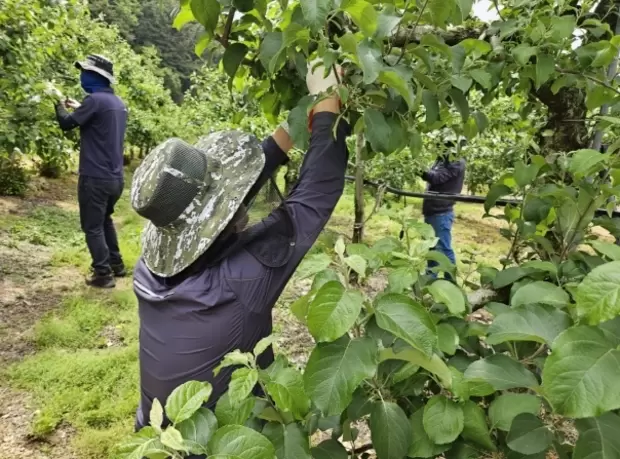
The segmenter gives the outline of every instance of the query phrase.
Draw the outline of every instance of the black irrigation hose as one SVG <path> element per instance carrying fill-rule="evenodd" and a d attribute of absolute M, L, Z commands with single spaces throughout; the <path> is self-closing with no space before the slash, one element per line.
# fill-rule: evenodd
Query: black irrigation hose
<path fill-rule="evenodd" d="M 385 191 L 400 196 L 420 198 L 428 198 L 480 204 L 484 204 L 486 201 L 486 197 L 482 196 L 455 194 L 448 194 L 432 192 L 415 192 L 399 189 L 365 179 L 363 184 L 376 188 L 384 187 Z M 495 206 L 499 206 L 503 207 L 509 204 L 520 204 L 521 200 L 511 199 L 500 199 L 496 201 Z M 607 210 L 603 209 L 598 209 L 595 213 L 596 216 L 603 216 L 608 214 Z M 612 218 L 620 218 L 620 212 L 615 210 L 612 214 Z M 345 176 L 346 180 L 353 182 L 355 181 L 355 177 L 351 176 Z"/>

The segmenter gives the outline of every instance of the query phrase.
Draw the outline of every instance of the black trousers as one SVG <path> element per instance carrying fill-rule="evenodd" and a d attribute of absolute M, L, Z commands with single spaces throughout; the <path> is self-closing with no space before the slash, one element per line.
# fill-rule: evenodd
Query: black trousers
<path fill-rule="evenodd" d="M 125 182 L 121 179 L 102 179 L 80 176 L 78 184 L 78 198 L 80 214 L 80 221 L 82 230 L 85 234 L 86 241 L 92 260 L 92 267 L 96 274 L 107 275 L 112 272 L 111 265 L 122 265 L 122 260 L 115 228 L 111 216 L 114 212 L 114 208 L 122 193 Z"/>

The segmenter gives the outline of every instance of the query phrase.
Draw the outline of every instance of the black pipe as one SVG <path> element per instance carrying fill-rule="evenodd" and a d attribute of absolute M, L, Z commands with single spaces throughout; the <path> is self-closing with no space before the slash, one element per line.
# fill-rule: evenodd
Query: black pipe
<path fill-rule="evenodd" d="M 364 184 L 377 188 L 384 187 L 386 192 L 401 196 L 420 198 L 427 198 L 481 204 L 486 203 L 486 197 L 473 195 L 448 194 L 433 192 L 415 192 L 398 189 L 390 186 L 364 179 Z M 498 199 L 493 205 L 503 207 L 509 204 L 517 205 L 521 204 L 521 200 L 513 199 Z M 596 217 L 608 215 L 607 209 L 599 209 L 595 211 Z M 620 211 L 612 211 L 612 218 L 620 218 Z M 352 176 L 345 176 L 346 180 L 354 182 L 355 178 Z"/>

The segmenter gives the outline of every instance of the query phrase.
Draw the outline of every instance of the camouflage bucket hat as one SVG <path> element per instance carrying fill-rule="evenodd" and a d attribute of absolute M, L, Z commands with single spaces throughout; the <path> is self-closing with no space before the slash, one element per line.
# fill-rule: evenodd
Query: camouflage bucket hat
<path fill-rule="evenodd" d="M 136 212 L 149 220 L 143 235 L 142 255 L 148 268 L 154 273 L 163 277 L 170 277 L 186 269 L 208 249 L 230 222 L 262 171 L 265 161 L 261 145 L 254 136 L 235 131 L 214 133 L 199 140 L 195 147 L 179 139 L 170 139 L 157 147 L 148 155 L 137 169 L 132 182 L 131 203 Z"/>

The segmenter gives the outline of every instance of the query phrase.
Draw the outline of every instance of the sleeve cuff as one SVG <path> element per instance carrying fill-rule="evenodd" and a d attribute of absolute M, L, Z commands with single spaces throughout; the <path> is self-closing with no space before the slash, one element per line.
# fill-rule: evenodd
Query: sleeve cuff
<path fill-rule="evenodd" d="M 266 157 L 266 162 L 272 162 L 278 165 L 283 165 L 288 163 L 289 159 L 286 153 L 281 149 L 273 138 L 274 137 L 269 136 L 263 141 L 262 146 L 264 152 Z"/>

